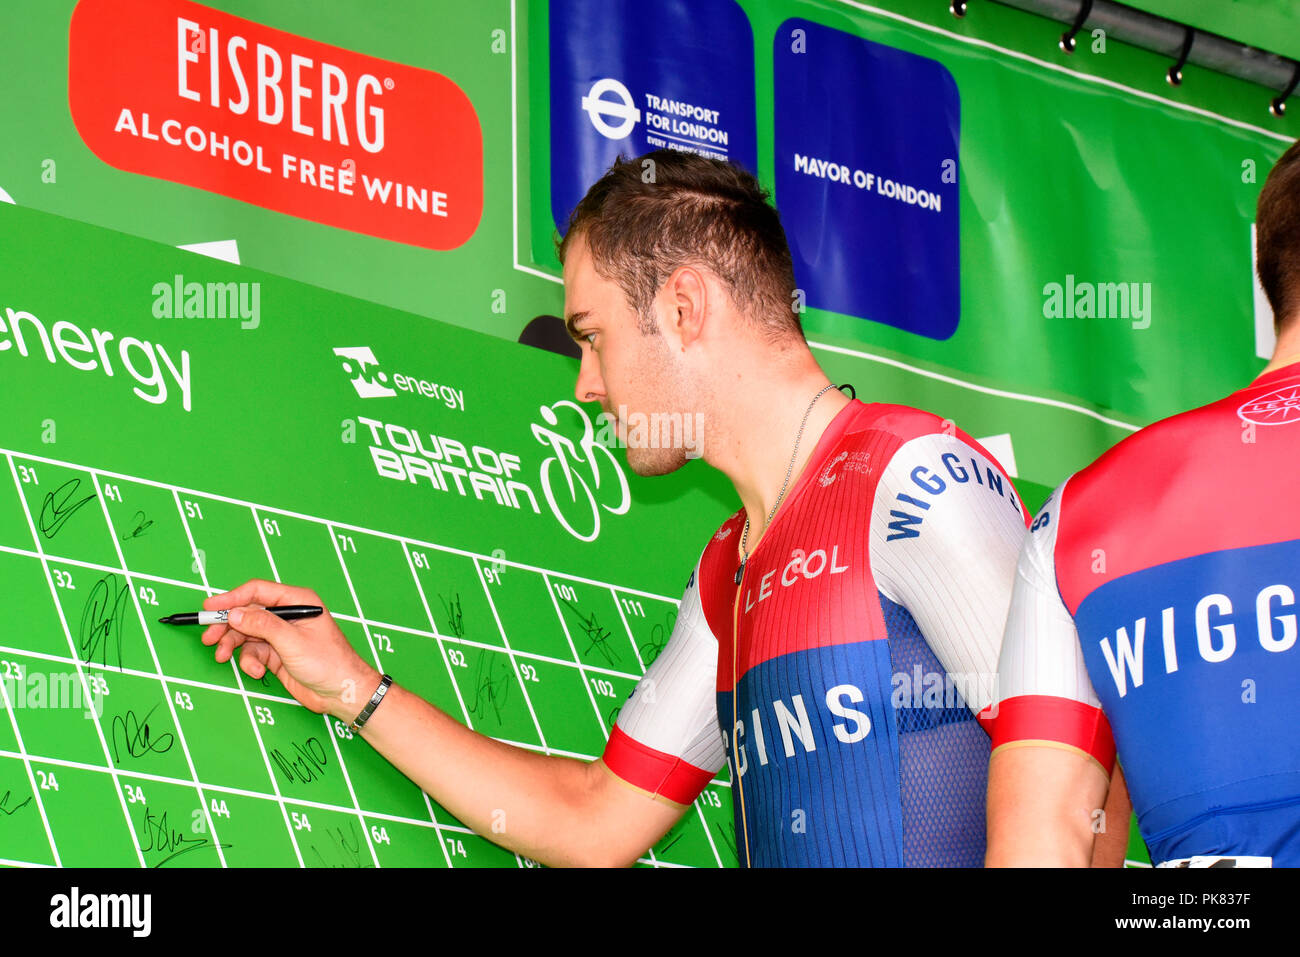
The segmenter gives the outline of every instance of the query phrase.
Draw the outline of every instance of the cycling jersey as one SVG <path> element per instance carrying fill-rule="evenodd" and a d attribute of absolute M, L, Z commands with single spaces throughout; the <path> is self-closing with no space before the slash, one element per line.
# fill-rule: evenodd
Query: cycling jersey
<path fill-rule="evenodd" d="M 672 637 L 622 709 L 603 757 L 607 766 L 627 783 L 681 804 L 689 804 L 726 761 L 731 773 L 737 849 L 741 865 L 980 865 L 984 851 L 984 799 L 989 739 L 971 714 L 990 702 L 1016 554 L 1027 523 L 1015 489 L 995 461 L 972 440 L 933 415 L 899 406 L 852 402 L 833 419 L 736 582 L 744 511 L 734 514 L 710 540 L 688 582 Z"/>
<path fill-rule="evenodd" d="M 1000 703 L 994 725 L 994 747 L 1026 742 L 1071 746 L 1092 756 L 1109 775 L 1118 750 L 1138 822 L 1154 861 L 1221 855 L 1271 856 L 1277 864 L 1300 865 L 1300 680 L 1295 592 L 1300 588 L 1300 485 L 1300 368 L 1299 364 L 1274 371 L 1223 400 L 1154 424 L 1123 441 L 1056 491 L 1036 517 L 1020 558 L 1000 665 Z"/>

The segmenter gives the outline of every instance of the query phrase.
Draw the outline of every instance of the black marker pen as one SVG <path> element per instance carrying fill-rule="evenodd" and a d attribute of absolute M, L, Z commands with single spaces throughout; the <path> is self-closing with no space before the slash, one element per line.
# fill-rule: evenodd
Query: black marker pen
<path fill-rule="evenodd" d="M 227 622 L 229 609 L 216 611 L 205 611 L 173 614 L 159 619 L 159 623 L 178 625 L 208 625 Z M 265 609 L 283 620 L 291 620 L 317 616 L 323 613 L 322 606 L 299 605 L 269 607 Z"/>

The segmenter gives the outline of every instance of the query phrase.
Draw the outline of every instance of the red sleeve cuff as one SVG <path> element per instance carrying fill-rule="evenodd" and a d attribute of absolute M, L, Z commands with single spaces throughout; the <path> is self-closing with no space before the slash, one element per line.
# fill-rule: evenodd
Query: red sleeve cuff
<path fill-rule="evenodd" d="M 993 750 L 1003 745 L 1019 742 L 1046 741 L 1061 743 L 1079 749 L 1094 758 L 1109 775 L 1113 770 L 1116 751 L 1110 725 L 1100 708 L 1062 697 L 1042 695 L 1019 695 L 1000 702 L 980 713 L 979 720 L 991 734 Z"/>
<path fill-rule="evenodd" d="M 619 778 L 640 789 L 682 805 L 690 805 L 714 776 L 711 772 L 694 766 L 677 757 L 651 748 L 633 739 L 615 724 L 602 757 L 604 764 Z"/>

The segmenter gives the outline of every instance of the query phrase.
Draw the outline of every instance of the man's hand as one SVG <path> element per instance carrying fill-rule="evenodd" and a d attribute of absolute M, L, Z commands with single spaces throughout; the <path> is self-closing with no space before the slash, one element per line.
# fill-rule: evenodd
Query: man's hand
<path fill-rule="evenodd" d="M 656 800 L 620 781 L 600 763 L 540 754 L 478 734 L 395 682 L 361 734 L 388 761 L 457 818 L 495 842 L 546 864 L 629 864 L 669 830 L 687 809 Z M 380 675 L 357 655 L 329 613 L 287 623 L 264 609 L 269 606 L 324 603 L 314 591 L 262 580 L 251 580 L 228 592 L 205 599 L 204 610 L 230 609 L 230 624 L 209 626 L 201 638 L 206 645 L 216 645 L 216 661 L 226 662 L 239 650 L 239 667 L 254 679 L 272 671 L 297 701 L 314 711 L 351 722 L 380 683 Z M 504 831 L 496 827 L 501 820 L 510 822 Z"/>
<path fill-rule="evenodd" d="M 216 645 L 215 659 L 225 663 L 239 647 L 239 667 L 252 678 L 261 678 L 269 669 L 296 700 L 316 713 L 326 712 L 339 719 L 350 721 L 356 717 L 380 681 L 380 674 L 357 655 L 327 610 L 321 616 L 286 622 L 264 608 L 294 604 L 325 605 L 313 590 L 253 578 L 229 592 L 207 597 L 202 604 L 205 610 L 230 609 L 229 623 L 209 626 L 200 638 L 206 646 Z"/>

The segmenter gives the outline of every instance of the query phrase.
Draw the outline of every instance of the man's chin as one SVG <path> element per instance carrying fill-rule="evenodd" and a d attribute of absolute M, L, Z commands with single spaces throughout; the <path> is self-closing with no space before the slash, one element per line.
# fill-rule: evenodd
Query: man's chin
<path fill-rule="evenodd" d="M 688 461 L 684 450 L 668 448 L 638 448 L 626 447 L 627 465 L 637 475 L 646 477 L 670 474 L 683 466 Z"/>

